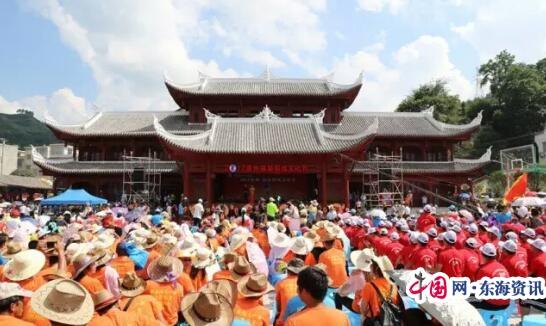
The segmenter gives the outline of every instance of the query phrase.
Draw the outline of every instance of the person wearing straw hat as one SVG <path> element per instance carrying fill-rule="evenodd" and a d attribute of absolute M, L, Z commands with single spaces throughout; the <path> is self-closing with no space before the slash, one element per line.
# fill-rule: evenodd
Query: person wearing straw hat
<path fill-rule="evenodd" d="M 154 320 L 151 316 L 140 314 L 130 313 L 119 309 L 119 297 L 112 294 L 107 290 L 104 290 L 92 296 L 94 301 L 96 314 L 87 325 L 90 326 L 117 325 L 157 325 L 157 326 L 161 325 L 158 320 Z"/>
<path fill-rule="evenodd" d="M 163 304 L 154 297 L 148 294 L 144 294 L 147 285 L 146 281 L 140 278 L 134 273 L 129 273 L 122 279 L 119 280 L 121 297 L 119 304 L 120 309 L 131 313 L 149 316 L 153 316 L 153 318 L 163 324 L 167 324 L 163 316 Z"/>
<path fill-rule="evenodd" d="M 233 321 L 234 317 L 233 309 L 226 298 L 218 293 L 208 292 L 199 292 L 186 295 L 183 299 L 182 302 L 181 310 L 186 323 L 192 326 L 200 326 L 205 325 L 216 326 L 231 325 Z"/>
<path fill-rule="evenodd" d="M 365 254 L 358 257 L 362 259 L 358 267 L 363 271 L 366 282 L 362 288 L 360 302 L 360 309 L 363 325 L 375 325 L 380 317 L 381 305 L 384 300 L 388 300 L 394 305 L 398 305 L 398 293 L 396 285 L 391 283 L 388 279 L 387 272 L 393 270 L 392 265 L 386 256 L 377 257 L 373 255 L 367 258 Z"/>
<path fill-rule="evenodd" d="M 237 256 L 234 261 L 234 262 L 228 265 L 231 274 L 230 278 L 234 281 L 237 282 L 244 277 L 245 277 L 256 272 L 255 266 L 248 261 L 245 257 L 241 256 Z"/>
<path fill-rule="evenodd" d="M 323 264 L 327 267 L 328 275 L 333 281 L 332 287 L 337 288 L 347 281 L 348 278 L 346 268 L 346 259 L 345 255 L 343 251 L 334 247 L 334 242 L 336 239 L 336 233 L 331 229 L 327 227 L 325 234 L 320 238 L 323 244 L 325 249 L 326 249 L 319 257 L 318 263 Z"/>
<path fill-rule="evenodd" d="M 192 267 L 190 271 L 189 276 L 192 281 L 194 288 L 198 291 L 203 285 L 207 283 L 208 278 L 206 268 L 216 262 L 214 255 L 211 250 L 204 247 L 199 247 L 196 252 L 195 257 L 192 263 Z"/>
<path fill-rule="evenodd" d="M 304 261 L 299 258 L 295 258 L 288 262 L 287 271 L 287 277 L 279 282 L 275 285 L 275 289 L 277 308 L 278 313 L 275 320 L 275 325 L 280 326 L 284 324 L 282 317 L 284 314 L 288 301 L 292 298 L 298 295 L 297 290 L 297 277 L 298 273 L 306 267 Z"/>
<path fill-rule="evenodd" d="M 142 244 L 143 249 L 148 253 L 148 256 L 144 268 L 135 271 L 138 276 L 148 280 L 147 269 L 152 261 L 161 256 L 159 245 L 160 243 L 160 238 L 157 233 L 151 232 L 145 238 Z"/>
<path fill-rule="evenodd" d="M 96 271 L 93 273 L 89 273 L 89 276 L 96 279 L 100 281 L 104 288 L 106 289 L 116 296 L 119 296 L 119 284 L 118 286 L 119 275 L 117 271 L 108 264 L 113 259 L 113 253 L 107 249 L 95 248 L 89 254 L 96 258 L 95 265 L 96 263 Z"/>
<path fill-rule="evenodd" d="M 213 275 L 213 280 L 218 280 L 225 279 L 233 281 L 236 281 L 232 278 L 231 273 L 231 271 L 229 267 L 239 256 L 232 252 L 225 252 L 221 259 L 220 260 L 221 270 L 217 272 Z"/>
<path fill-rule="evenodd" d="M 229 249 L 234 252 L 241 256 L 244 256 L 248 258 L 246 247 L 246 243 L 248 239 L 248 234 L 244 233 L 239 233 L 231 235 L 229 243 Z"/>
<path fill-rule="evenodd" d="M 234 310 L 234 315 L 236 318 L 248 321 L 253 325 L 269 325 L 270 315 L 269 310 L 261 304 L 263 295 L 274 290 L 267 280 L 267 277 L 261 273 L 255 273 L 244 277 L 237 282 L 238 298 Z"/>
<path fill-rule="evenodd" d="M 184 295 L 184 291 L 181 285 L 177 282 L 177 278 L 183 273 L 183 265 L 177 258 L 168 256 L 162 256 L 151 263 L 148 269 L 148 275 L 150 276 L 145 293 L 151 295 L 160 301 L 164 305 L 163 314 L 168 325 L 176 325 L 178 318 L 178 313 L 181 301 Z"/>
<path fill-rule="evenodd" d="M 303 302 L 305 306 L 302 310 L 292 315 L 286 319 L 284 325 L 288 326 L 311 325 L 329 325 L 350 326 L 349 320 L 346 314 L 333 308 L 327 307 L 323 302 L 328 290 L 328 276 L 321 268 L 314 267 L 308 267 L 299 272 L 297 280 L 297 286 L 298 296 Z"/>
<path fill-rule="evenodd" d="M 41 316 L 51 322 L 63 325 L 85 325 L 92 319 L 94 312 L 94 305 L 92 297 L 86 289 L 78 283 L 72 280 L 66 279 L 59 279 L 44 284 L 33 293 L 30 303 L 34 311 Z"/>
<path fill-rule="evenodd" d="M 0 325 L 5 326 L 31 326 L 35 324 L 22 320 L 24 303 L 23 298 L 30 298 L 32 295 L 32 291 L 24 290 L 18 283 L 2 282 L 0 285 Z"/>
<path fill-rule="evenodd" d="M 198 292 L 189 294 L 184 297 L 181 306 L 181 310 L 184 321 L 183 325 L 199 326 L 202 325 L 238 325 L 240 321 L 234 319 L 233 308 L 237 299 L 237 289 L 235 283 L 225 280 L 217 280 L 209 283 Z"/>
<path fill-rule="evenodd" d="M 75 272 L 72 277 L 72 279 L 78 282 L 88 291 L 93 295 L 105 289 L 101 282 L 97 279 L 91 276 L 92 275 L 96 274 L 97 268 L 96 262 L 100 257 L 83 254 L 75 257 L 73 264 Z"/>
<path fill-rule="evenodd" d="M 251 232 L 259 246 L 266 256 L 269 256 L 270 250 L 271 250 L 265 224 L 261 223 L 256 223 L 255 226 Z"/>
<path fill-rule="evenodd" d="M 367 248 L 362 250 L 356 250 L 351 252 L 350 259 L 351 263 L 355 266 L 349 278 L 337 291 L 334 296 L 335 308 L 342 311 L 343 306 L 352 311 L 360 315 L 360 305 L 361 291 L 364 284 L 364 272 L 370 270 L 371 262 L 372 258 L 375 257 L 373 249 Z M 349 297 L 354 294 L 353 298 Z"/>
<path fill-rule="evenodd" d="M 28 249 L 20 252 L 14 255 L 11 260 L 4 265 L 2 280 L 5 281 L 18 283 L 23 289 L 30 291 L 34 291 L 47 282 L 39 273 L 45 264 L 46 262 L 46 257 L 42 252 L 32 249 Z M 30 322 L 39 322 L 44 319 L 37 315 L 30 306 L 28 299 L 24 299 L 24 307 L 23 320 Z"/>
<path fill-rule="evenodd" d="M 297 258 L 301 259 L 301 260 L 305 261 L 313 248 L 314 244 L 312 240 L 303 236 L 300 236 L 293 239 L 292 245 L 289 250 L 283 258 L 286 263 L 289 263 L 292 259 Z"/>

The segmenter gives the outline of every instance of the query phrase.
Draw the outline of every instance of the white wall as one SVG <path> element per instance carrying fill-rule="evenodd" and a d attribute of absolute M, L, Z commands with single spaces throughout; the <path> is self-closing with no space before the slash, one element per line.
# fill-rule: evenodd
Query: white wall
<path fill-rule="evenodd" d="M 18 146 L 12 145 L 2 144 L 0 141 L 0 174 L 5 175 L 9 175 L 17 169 L 18 155 Z"/>

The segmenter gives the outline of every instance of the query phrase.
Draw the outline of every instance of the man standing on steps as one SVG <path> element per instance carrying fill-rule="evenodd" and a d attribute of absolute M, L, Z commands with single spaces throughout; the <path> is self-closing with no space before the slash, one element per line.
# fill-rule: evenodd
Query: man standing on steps
<path fill-rule="evenodd" d="M 193 224 L 199 228 L 201 227 L 201 222 L 202 216 L 204 212 L 203 201 L 200 197 L 197 202 L 194 206 L 193 213 Z"/>

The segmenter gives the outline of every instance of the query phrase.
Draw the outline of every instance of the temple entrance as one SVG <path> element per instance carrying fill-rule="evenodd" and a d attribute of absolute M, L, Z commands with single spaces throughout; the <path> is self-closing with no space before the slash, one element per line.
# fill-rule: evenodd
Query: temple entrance
<path fill-rule="evenodd" d="M 248 203 L 254 196 L 254 200 L 258 200 L 262 197 L 266 199 L 270 197 L 279 195 L 286 199 L 302 200 L 307 201 L 317 198 L 318 190 L 318 183 L 316 174 L 266 175 L 240 174 L 217 174 L 214 180 L 214 200 L 220 202 L 227 202 Z"/>

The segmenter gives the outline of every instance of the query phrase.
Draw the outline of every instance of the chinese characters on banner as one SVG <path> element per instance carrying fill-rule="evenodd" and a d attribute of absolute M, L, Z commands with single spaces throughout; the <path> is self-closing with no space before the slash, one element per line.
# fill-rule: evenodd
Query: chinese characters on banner
<path fill-rule="evenodd" d="M 540 299 L 546 297 L 545 282 L 544 278 L 537 278 L 529 277 L 525 278 L 519 277 L 499 278 L 483 278 L 475 282 L 471 282 L 469 278 L 463 277 L 456 277 L 450 278 L 445 274 L 440 272 L 431 275 L 426 273 L 421 267 L 413 272 L 413 279 L 407 283 L 406 294 L 420 304 L 426 301 L 431 302 L 449 300 L 450 298 L 457 297 L 465 299 L 472 295 L 479 300 L 496 299 L 507 299 L 511 300 L 524 299 Z"/>
<path fill-rule="evenodd" d="M 311 173 L 311 166 L 303 164 L 242 164 L 238 165 L 232 164 L 226 167 L 226 171 L 233 173 L 233 171 L 242 174 L 256 173 L 267 174 L 300 174 Z M 233 168 L 234 165 L 237 168 Z"/>

